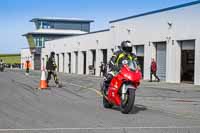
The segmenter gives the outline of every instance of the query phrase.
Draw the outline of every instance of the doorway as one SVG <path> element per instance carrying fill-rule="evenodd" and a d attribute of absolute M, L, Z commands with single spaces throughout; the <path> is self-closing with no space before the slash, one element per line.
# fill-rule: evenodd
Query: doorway
<path fill-rule="evenodd" d="M 92 54 L 92 65 L 94 69 L 94 76 L 96 73 L 96 67 L 95 69 L 96 65 L 96 50 L 91 50 Z"/>
<path fill-rule="evenodd" d="M 59 54 L 56 54 L 57 58 L 57 72 L 59 72 Z"/>
<path fill-rule="evenodd" d="M 62 72 L 65 72 L 65 54 L 63 52 L 62 55 L 63 59 L 62 57 L 63 61 L 63 68 Z"/>
<path fill-rule="evenodd" d="M 156 53 L 157 69 L 157 73 L 158 77 L 162 80 L 165 80 L 166 78 L 166 42 L 158 42 L 154 43 L 156 44 Z"/>
<path fill-rule="evenodd" d="M 77 51 L 73 53 L 75 53 L 75 73 L 78 74 L 78 52 Z"/>
<path fill-rule="evenodd" d="M 34 70 L 41 70 L 41 55 L 39 54 L 34 54 Z"/>
<path fill-rule="evenodd" d="M 68 62 L 69 60 L 68 67 L 68 72 L 71 73 L 71 53 L 68 53 L 68 58 L 69 56 L 68 60 L 69 58 Z"/>
<path fill-rule="evenodd" d="M 143 75 L 144 67 L 144 45 L 137 45 L 136 48 L 136 54 L 140 68 L 141 68 L 142 75 Z"/>
<path fill-rule="evenodd" d="M 195 51 L 195 41 L 193 40 L 189 40 L 191 41 L 181 41 L 181 81 L 184 82 L 190 83 L 194 83 L 194 73 Z"/>
<path fill-rule="evenodd" d="M 106 64 L 107 64 L 107 49 L 102 49 L 103 59 L 103 63 Z"/>
<path fill-rule="evenodd" d="M 86 60 L 87 62 L 86 57 L 86 51 L 84 51 L 82 52 L 83 56 L 83 74 L 86 74 Z"/>

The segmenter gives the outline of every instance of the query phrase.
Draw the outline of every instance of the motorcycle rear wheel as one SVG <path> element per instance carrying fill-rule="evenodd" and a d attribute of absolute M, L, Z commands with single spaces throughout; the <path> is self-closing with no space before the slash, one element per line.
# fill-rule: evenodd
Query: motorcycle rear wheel
<path fill-rule="evenodd" d="M 127 99 L 125 103 L 124 102 L 122 99 L 121 102 L 120 109 L 123 114 L 128 114 L 132 109 L 134 105 L 135 99 L 135 90 L 133 89 L 128 89 L 127 94 Z"/>

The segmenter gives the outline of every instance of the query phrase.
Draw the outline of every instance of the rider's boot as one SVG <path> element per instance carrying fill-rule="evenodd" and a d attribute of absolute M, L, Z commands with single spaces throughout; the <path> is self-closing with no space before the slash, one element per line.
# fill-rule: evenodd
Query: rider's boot
<path fill-rule="evenodd" d="M 104 95 L 107 95 L 109 86 L 111 81 L 113 77 L 113 76 L 109 74 L 104 77 L 103 85 L 103 89 Z"/>

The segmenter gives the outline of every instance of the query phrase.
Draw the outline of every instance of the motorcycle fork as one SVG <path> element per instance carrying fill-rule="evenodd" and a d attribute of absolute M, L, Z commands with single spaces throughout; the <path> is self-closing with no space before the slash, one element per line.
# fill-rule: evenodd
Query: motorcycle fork
<path fill-rule="evenodd" d="M 123 100 L 124 100 L 128 89 L 126 86 L 126 84 L 123 84 L 122 87 L 122 92 L 121 90 L 122 94 L 121 93 L 122 97 L 121 95 L 122 99 Z"/>
<path fill-rule="evenodd" d="M 121 93 L 122 97 L 121 95 L 122 99 L 123 101 L 126 97 L 126 96 L 128 89 L 136 89 L 132 86 L 134 85 L 126 84 L 125 83 L 123 84 L 121 90 L 122 88 Z"/>

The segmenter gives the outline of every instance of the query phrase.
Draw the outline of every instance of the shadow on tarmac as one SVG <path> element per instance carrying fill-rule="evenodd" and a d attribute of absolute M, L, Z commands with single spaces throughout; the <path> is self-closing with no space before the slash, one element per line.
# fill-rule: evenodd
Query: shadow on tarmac
<path fill-rule="evenodd" d="M 147 107 L 143 105 L 135 104 L 132 110 L 130 110 L 132 111 L 128 113 L 131 114 L 136 114 L 140 112 L 141 111 L 146 111 L 147 109 Z M 115 106 L 111 108 L 113 110 L 121 112 L 120 111 L 120 107 Z"/>
<path fill-rule="evenodd" d="M 147 109 L 147 107 L 143 105 L 136 104 L 136 106 L 135 104 L 132 110 L 129 114 L 136 114 L 140 112 L 141 111 L 146 111 Z"/>

